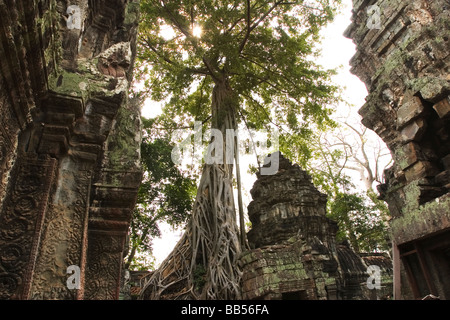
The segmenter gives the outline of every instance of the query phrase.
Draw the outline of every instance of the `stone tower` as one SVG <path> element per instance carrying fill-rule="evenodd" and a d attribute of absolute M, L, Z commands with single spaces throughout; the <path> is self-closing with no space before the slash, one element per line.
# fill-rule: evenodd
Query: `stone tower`
<path fill-rule="evenodd" d="M 450 299 L 450 109 L 450 78 L 449 74 L 450 56 L 450 4 L 448 0 L 379 0 L 353 0 L 353 21 L 345 33 L 347 37 L 352 38 L 357 47 L 357 54 L 351 59 L 352 71 L 365 83 L 369 93 L 360 111 L 364 125 L 376 132 L 388 146 L 395 161 L 393 166 L 385 172 L 386 183 L 378 188 L 382 197 L 388 204 L 392 218 L 390 223 L 393 245 L 395 298 L 420 298 L 432 294 L 443 299 Z"/>
<path fill-rule="evenodd" d="M 273 175 L 259 175 L 251 191 L 253 200 L 247 208 L 252 227 L 248 234 L 249 245 L 252 249 L 244 253 L 240 261 L 243 269 L 243 299 L 287 299 L 310 300 L 346 299 L 371 299 L 370 295 L 365 288 L 365 283 L 368 277 L 366 264 L 362 258 L 347 246 L 336 244 L 337 223 L 326 217 L 327 196 L 318 191 L 312 183 L 310 176 L 297 165 L 292 163 L 279 153 L 279 171 Z M 380 266 L 389 278 L 389 262 Z M 386 259 L 380 256 L 378 264 L 382 261 L 386 263 Z"/>
<path fill-rule="evenodd" d="M 324 243 L 330 250 L 335 251 L 335 238 L 337 230 L 337 224 L 326 217 L 326 210 L 327 196 L 317 190 L 311 181 L 311 177 L 296 164 L 293 164 L 280 153 L 279 158 L 279 169 L 276 175 L 259 175 L 251 191 L 253 200 L 248 207 L 249 218 L 252 223 L 252 228 L 248 234 L 248 240 L 251 245 L 258 248 L 266 245 L 280 243 L 295 236 L 311 239 L 315 237 Z"/>
<path fill-rule="evenodd" d="M 134 63 L 136 33 L 139 11 L 139 2 L 134 0 L 72 0 L 20 0 L 14 1 L 0 0 L 0 295 L 0 299 L 117 299 L 118 295 L 125 240 L 141 177 L 140 161 L 140 111 L 127 97 Z"/>

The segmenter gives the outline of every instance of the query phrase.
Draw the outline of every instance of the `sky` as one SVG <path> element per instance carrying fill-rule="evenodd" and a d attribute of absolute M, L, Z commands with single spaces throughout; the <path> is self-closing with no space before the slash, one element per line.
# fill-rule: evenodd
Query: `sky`
<path fill-rule="evenodd" d="M 348 115 L 352 119 L 346 119 L 353 123 L 359 123 L 360 119 L 357 112 L 364 103 L 367 92 L 365 85 L 354 75 L 350 73 L 350 68 L 349 61 L 355 53 L 355 46 L 351 39 L 345 38 L 343 34 L 345 30 L 351 23 L 351 0 L 343 0 L 343 7 L 340 14 L 335 18 L 334 22 L 329 25 L 322 32 L 323 37 L 322 46 L 322 56 L 317 62 L 327 69 L 339 68 L 338 74 L 332 78 L 334 82 L 344 87 L 343 98 L 350 103 L 351 107 L 345 104 L 337 105 L 337 114 L 341 116 Z M 162 237 L 153 240 L 153 253 L 156 259 L 156 266 L 158 266 L 171 251 L 182 235 L 182 230 L 173 230 L 167 225 L 160 225 Z M 255 178 L 247 174 L 244 169 L 246 166 L 241 164 L 241 173 L 244 186 L 244 209 L 250 200 L 248 195 Z M 149 118 L 157 116 L 160 112 L 160 105 L 149 100 L 147 101 L 142 110 L 142 116 Z M 376 135 L 372 134 L 371 139 L 379 139 Z"/>

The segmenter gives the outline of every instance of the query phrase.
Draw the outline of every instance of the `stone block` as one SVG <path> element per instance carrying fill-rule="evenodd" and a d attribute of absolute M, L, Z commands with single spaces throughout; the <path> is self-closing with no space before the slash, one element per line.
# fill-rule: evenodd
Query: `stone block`
<path fill-rule="evenodd" d="M 433 106 L 433 109 L 436 111 L 440 118 L 445 118 L 450 116 L 450 97 L 448 97 L 440 101 Z"/>
<path fill-rule="evenodd" d="M 66 137 L 65 136 L 51 135 L 43 134 L 42 139 L 39 145 L 38 152 L 42 153 L 46 153 L 54 157 L 58 157 L 63 154 L 68 150 L 68 141 Z"/>
<path fill-rule="evenodd" d="M 404 170 L 420 160 L 424 160 L 423 158 L 423 154 L 418 144 L 414 142 L 409 142 L 400 148 L 396 150 L 395 155 L 396 160 L 401 169 Z"/>
<path fill-rule="evenodd" d="M 406 96 L 403 103 L 397 111 L 397 125 L 399 129 L 403 127 L 412 120 L 418 117 L 424 113 L 425 109 L 419 97 L 414 96 L 407 98 Z"/>
<path fill-rule="evenodd" d="M 444 94 L 450 90 L 450 84 L 448 79 L 437 77 L 424 77 L 424 79 L 419 79 L 418 83 L 423 85 L 416 88 L 418 88 L 423 99 L 433 102 L 439 102 L 441 98 Z"/>
<path fill-rule="evenodd" d="M 293 164 L 281 154 L 279 154 L 279 171 L 276 175 L 268 176 L 260 176 L 251 190 L 252 200 L 248 207 L 249 218 L 252 223 L 252 228 L 247 234 L 250 245 L 255 248 L 259 248 L 268 245 L 275 245 L 280 244 L 297 235 L 300 229 L 307 236 L 315 231 L 308 228 L 310 217 L 318 217 L 325 218 L 326 212 L 326 195 L 320 193 L 316 187 L 312 184 L 310 176 L 297 165 Z M 327 232 L 333 233 L 331 226 L 326 226 Z"/>
<path fill-rule="evenodd" d="M 439 173 L 439 171 L 435 165 L 430 162 L 426 161 L 419 161 L 405 170 L 405 175 L 407 182 L 409 182 L 420 179 L 426 177 L 430 177 L 434 176 Z"/>
<path fill-rule="evenodd" d="M 405 142 L 416 141 L 420 141 L 422 138 L 424 133 L 425 133 L 427 126 L 427 124 L 425 120 L 421 118 L 415 120 L 401 130 L 401 136 L 403 141 Z"/>
<path fill-rule="evenodd" d="M 446 170 L 436 175 L 435 179 L 436 183 L 440 185 L 445 186 L 450 183 L 450 170 Z"/>
<path fill-rule="evenodd" d="M 443 164 L 445 169 L 448 170 L 450 170 L 450 154 L 446 155 L 448 156 L 443 157 L 441 161 L 442 161 L 442 165 Z"/>

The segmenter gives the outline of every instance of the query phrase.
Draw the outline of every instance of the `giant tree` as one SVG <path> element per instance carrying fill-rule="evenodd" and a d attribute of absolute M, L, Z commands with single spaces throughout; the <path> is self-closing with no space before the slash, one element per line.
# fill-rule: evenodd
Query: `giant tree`
<path fill-rule="evenodd" d="M 336 88 L 329 83 L 330 72 L 321 68 L 314 63 L 320 28 L 332 19 L 338 2 L 331 0 L 293 1 L 279 0 L 273 1 L 251 0 L 244 1 L 226 0 L 187 1 L 183 0 L 142 0 L 142 19 L 139 41 L 139 59 L 146 74 L 148 88 L 154 100 L 165 100 L 164 116 L 166 120 L 177 119 L 178 123 L 191 119 L 200 120 L 222 133 L 222 150 L 212 151 L 224 156 L 213 163 L 205 163 L 203 169 L 191 217 L 183 237 L 152 277 L 144 290 L 144 298 L 213 299 L 236 299 L 240 297 L 240 273 L 237 263 L 243 245 L 237 225 L 235 205 L 233 197 L 233 162 L 227 161 L 226 130 L 236 130 L 240 122 L 254 129 L 273 127 L 303 139 L 311 132 L 312 124 L 319 128 L 331 123 L 329 105 L 336 100 Z"/>

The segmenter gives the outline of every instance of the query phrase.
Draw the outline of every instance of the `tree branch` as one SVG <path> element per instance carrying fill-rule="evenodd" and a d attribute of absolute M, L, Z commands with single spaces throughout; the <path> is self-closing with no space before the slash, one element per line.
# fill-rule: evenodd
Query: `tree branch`
<path fill-rule="evenodd" d="M 210 61 L 204 56 L 203 55 L 202 59 L 206 67 L 209 72 L 209 74 L 213 79 L 215 83 L 222 81 L 222 80 L 220 76 L 217 71 L 214 70 L 213 66 L 212 66 Z"/>
<path fill-rule="evenodd" d="M 241 53 L 247 42 L 249 38 L 251 31 L 252 31 L 251 26 L 251 9 L 250 0 L 247 0 L 246 3 L 246 33 L 243 40 L 240 45 L 239 48 L 238 52 Z"/>
<path fill-rule="evenodd" d="M 250 2 L 251 1 L 247 0 L 247 26 L 246 33 L 239 47 L 238 53 L 239 52 L 240 54 L 243 50 L 246 44 L 247 43 L 251 33 L 270 13 L 277 7 L 281 4 L 283 4 L 283 1 L 278 1 L 273 4 L 271 8 L 266 12 L 257 20 L 251 25 L 251 20 L 250 13 L 251 7 Z"/>
<path fill-rule="evenodd" d="M 152 51 L 161 59 L 170 64 L 175 66 L 179 66 L 179 64 L 173 60 L 167 57 L 154 46 L 151 43 L 149 38 L 146 39 L 142 41 L 145 43 L 141 43 L 146 46 Z M 205 76 L 210 75 L 210 74 L 208 70 L 204 68 L 186 68 L 186 70 L 194 74 L 202 75 Z"/>
<path fill-rule="evenodd" d="M 148 38 L 147 38 L 143 41 L 145 41 L 145 45 L 152 51 L 160 58 L 164 60 L 166 62 L 172 65 L 175 65 L 176 63 L 164 55 L 155 48 L 151 43 L 150 39 Z"/>
<path fill-rule="evenodd" d="M 241 56 L 244 59 L 254 64 L 264 70 L 280 78 L 288 83 L 298 90 L 302 90 L 303 89 L 298 86 L 298 84 L 294 82 L 291 78 L 287 77 L 285 73 L 277 70 L 272 70 L 251 58 L 246 54 L 242 53 Z M 282 92 L 288 94 L 287 91 Z"/>
<path fill-rule="evenodd" d="M 185 29 L 176 18 L 172 13 L 165 5 L 165 0 L 163 0 L 163 5 L 161 6 L 168 15 L 169 18 L 177 29 L 182 33 L 189 39 L 193 37 L 192 33 Z"/>
<path fill-rule="evenodd" d="M 273 122 L 269 114 L 268 113 L 261 104 L 252 97 L 247 94 L 242 93 L 242 96 L 253 102 L 261 109 L 262 109 L 265 114 L 268 121 L 275 126 L 280 130 L 285 132 L 286 134 L 291 135 L 291 133 L 279 125 Z"/>

